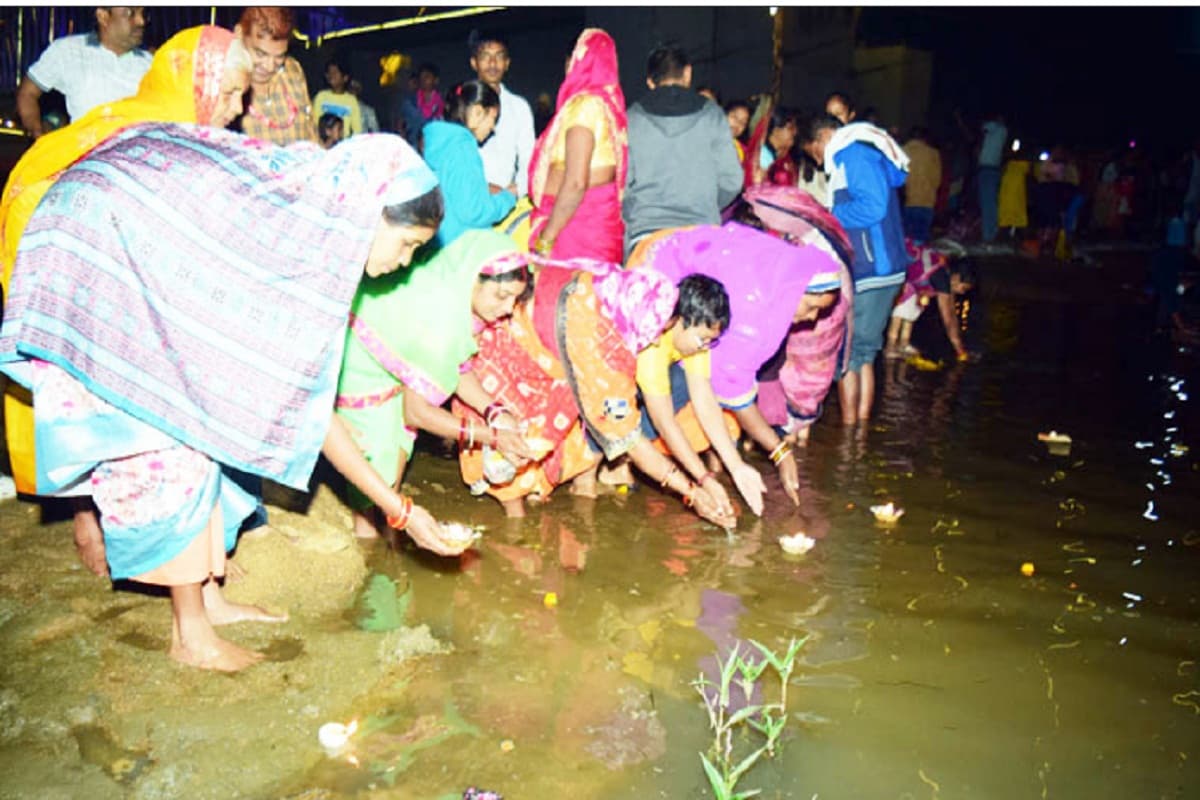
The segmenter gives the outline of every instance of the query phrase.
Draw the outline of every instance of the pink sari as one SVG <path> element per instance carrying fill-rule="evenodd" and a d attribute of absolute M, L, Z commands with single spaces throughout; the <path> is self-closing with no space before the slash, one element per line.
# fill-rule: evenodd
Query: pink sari
<path fill-rule="evenodd" d="M 611 37 L 601 29 L 586 29 L 579 37 L 569 63 L 567 73 L 558 93 L 555 115 L 535 145 L 530 165 L 529 196 L 532 203 L 530 246 L 531 250 L 548 221 L 556 200 L 555 196 L 546 193 L 545 189 L 551 166 L 551 154 L 556 143 L 567 134 L 562 111 L 570 100 L 580 95 L 591 95 L 602 100 L 607 126 L 615 138 L 616 177 L 613 182 L 589 188 L 576 212 L 556 238 L 550 256 L 557 259 L 591 258 L 618 263 L 622 262 L 624 226 L 621 214 L 621 205 L 627 172 L 627 119 L 624 96 L 620 86 L 616 47 Z"/>
<path fill-rule="evenodd" d="M 840 297 L 830 311 L 813 322 L 794 327 L 789 333 L 781 354 L 759 373 L 758 405 L 766 420 L 773 425 L 787 427 L 790 417 L 797 417 L 801 423 L 811 423 L 819 416 L 822 404 L 835 375 L 839 374 L 843 342 L 849 339 L 852 320 L 853 285 L 847 266 L 852 260 L 852 249 L 844 231 L 836 219 L 813 198 L 801 189 L 767 184 L 748 189 L 744 197 L 771 233 L 784 238 L 799 247 L 814 247 L 827 253 L 831 264 L 836 264 L 841 284 Z"/>

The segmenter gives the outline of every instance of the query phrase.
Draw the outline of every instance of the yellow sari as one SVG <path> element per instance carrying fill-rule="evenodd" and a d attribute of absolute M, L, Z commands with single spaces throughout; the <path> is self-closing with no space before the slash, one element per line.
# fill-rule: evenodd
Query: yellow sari
<path fill-rule="evenodd" d="M 233 33 L 215 26 L 202 26 L 181 31 L 166 42 L 157 52 L 135 96 L 99 106 L 70 125 L 40 138 L 22 157 L 12 171 L 0 201 L 0 262 L 4 292 L 8 294 L 20 239 L 35 209 L 60 173 L 124 128 L 143 122 L 174 122 L 208 124 L 216 104 Z M 5 431 L 15 484 L 19 492 L 32 493 L 35 489 L 34 416 L 28 391 L 9 382 L 5 387 L 4 400 Z"/>

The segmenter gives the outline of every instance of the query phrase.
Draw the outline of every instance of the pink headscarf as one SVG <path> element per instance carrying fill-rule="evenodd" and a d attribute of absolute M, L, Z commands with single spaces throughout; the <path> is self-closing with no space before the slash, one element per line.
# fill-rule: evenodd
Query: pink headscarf
<path fill-rule="evenodd" d="M 759 407 L 767 421 L 774 425 L 787 426 L 789 415 L 798 415 L 803 422 L 816 419 L 834 377 L 840 373 L 839 356 L 844 341 L 849 339 L 852 325 L 853 284 L 847 265 L 852 262 L 853 251 L 845 231 L 835 217 L 808 193 L 798 188 L 773 185 L 759 185 L 746 190 L 744 197 L 770 232 L 802 248 L 813 248 L 826 254 L 829 268 L 840 276 L 841 294 L 831 310 L 814 322 L 795 327 L 789 332 L 785 347 L 785 358 L 776 375 L 764 376 L 759 383 Z"/>
<path fill-rule="evenodd" d="M 561 134 L 562 117 L 560 113 L 569 101 L 580 94 L 591 94 L 603 100 L 611 129 L 616 137 L 614 148 L 616 159 L 616 184 L 619 193 L 623 193 L 627 172 L 627 131 L 628 123 L 623 92 L 620 85 L 616 45 L 610 35 L 602 29 L 590 28 L 584 30 L 579 37 L 568 63 L 567 72 L 558 92 L 555 115 L 535 145 L 529 172 L 529 194 L 535 205 L 540 205 L 550 165 L 550 150 Z"/>
<path fill-rule="evenodd" d="M 593 289 L 606 317 L 613 323 L 624 342 L 635 355 L 660 337 L 666 324 L 673 315 L 678 296 L 678 287 L 668 277 L 653 269 L 624 270 L 620 265 L 593 259 L 577 258 L 559 260 L 531 257 L 537 265 L 585 271 L 593 275 Z"/>

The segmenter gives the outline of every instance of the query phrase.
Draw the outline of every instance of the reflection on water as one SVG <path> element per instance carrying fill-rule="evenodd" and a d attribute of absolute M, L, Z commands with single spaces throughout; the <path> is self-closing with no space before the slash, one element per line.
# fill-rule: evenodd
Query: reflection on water
<path fill-rule="evenodd" d="M 991 297 L 974 302 L 968 344 L 988 354 L 981 362 L 925 371 L 899 361 L 880 364 L 877 416 L 868 431 L 843 431 L 832 408 L 801 455 L 802 508 L 794 509 L 768 474 L 772 497 L 764 520 L 745 519 L 733 537 L 696 521 L 676 500 L 647 487 L 590 503 L 563 495 L 521 520 L 504 520 L 495 504 L 453 491 L 422 496 L 436 514 L 489 528 L 480 548 L 453 570 L 413 554 L 374 548 L 371 567 L 412 589 L 408 617 L 454 648 L 365 686 L 351 710 L 361 726 L 348 753 L 278 777 L 279 796 L 451 798 L 471 785 L 513 798 L 696 798 L 709 796 L 699 757 L 711 742 L 705 712 L 690 682 L 717 669 L 717 655 L 750 638 L 781 651 L 791 638 L 807 635 L 789 698 L 791 721 L 776 759 L 758 764 L 740 784 L 770 797 L 841 798 L 1188 797 L 1200 783 L 1200 690 L 1197 684 L 1199 535 L 1195 460 L 1192 453 L 1194 364 L 1136 338 L 1124 307 Z M 121 780 L 159 769 L 145 755 L 90 733 L 87 760 L 135 766 Z M 302 633 L 273 639 L 272 656 L 287 668 L 336 655 L 303 647 Z M 417 459 L 411 478 L 419 485 L 455 485 L 454 463 L 428 455 Z M 801 530 L 819 541 L 808 556 L 784 557 L 776 538 Z M 892 499 L 907 512 L 896 526 L 877 526 L 867 508 Z M 1036 437 L 1054 428 L 1075 440 L 1068 456 L 1053 456 Z M 366 635 L 340 617 L 346 637 Z"/>

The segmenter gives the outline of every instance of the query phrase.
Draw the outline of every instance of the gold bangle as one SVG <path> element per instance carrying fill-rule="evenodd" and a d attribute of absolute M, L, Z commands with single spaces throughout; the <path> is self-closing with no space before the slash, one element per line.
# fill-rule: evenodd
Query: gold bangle
<path fill-rule="evenodd" d="M 660 482 L 660 488 L 666 488 L 669 480 L 673 476 L 677 470 L 677 467 L 672 463 L 669 469 L 663 476 Z"/>
<path fill-rule="evenodd" d="M 773 465 L 778 466 L 793 450 L 786 440 L 781 440 L 780 444 L 770 453 L 769 457 Z"/>

